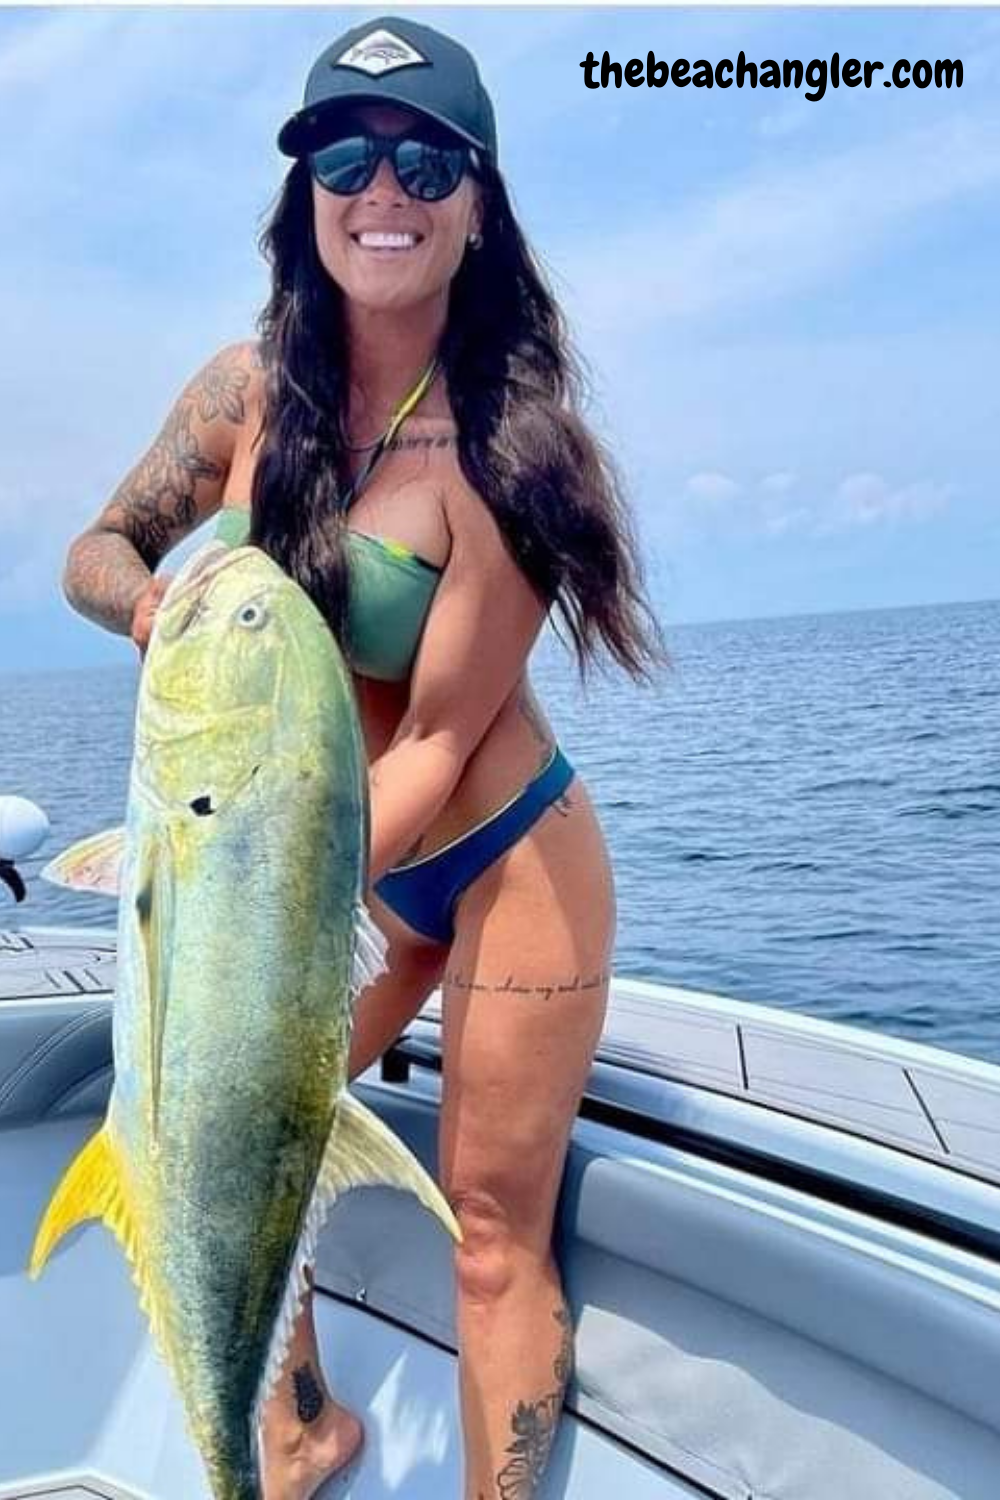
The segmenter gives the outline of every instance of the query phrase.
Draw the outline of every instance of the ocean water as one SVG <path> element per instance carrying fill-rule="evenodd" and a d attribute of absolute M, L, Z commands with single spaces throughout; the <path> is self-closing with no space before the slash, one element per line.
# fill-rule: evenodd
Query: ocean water
<path fill-rule="evenodd" d="M 549 637 L 535 652 L 531 673 L 568 754 L 587 782 L 609 841 L 620 907 L 615 971 L 818 1015 L 1000 1062 L 1000 601 L 667 628 L 674 668 L 655 690 L 637 688 L 621 675 L 600 677 L 583 694 L 569 656 Z M 29 899 L 18 909 L 0 886 L 0 926 L 58 923 L 114 925 L 115 903 L 53 889 L 34 877 L 46 857 L 75 839 L 121 820 L 127 784 L 136 675 L 132 668 L 0 677 L 0 791 L 26 795 L 47 809 L 54 835 L 26 866 Z"/>

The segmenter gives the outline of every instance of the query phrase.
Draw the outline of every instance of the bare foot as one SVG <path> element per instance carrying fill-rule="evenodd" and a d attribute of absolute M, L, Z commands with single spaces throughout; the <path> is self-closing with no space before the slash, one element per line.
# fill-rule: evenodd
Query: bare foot
<path fill-rule="evenodd" d="M 326 1480 L 349 1464 L 360 1448 L 364 1434 L 362 1424 L 354 1414 L 328 1399 L 317 1418 L 310 1423 L 269 1421 L 265 1423 L 263 1434 L 263 1464 L 262 1487 L 263 1500 L 310 1500 Z"/>

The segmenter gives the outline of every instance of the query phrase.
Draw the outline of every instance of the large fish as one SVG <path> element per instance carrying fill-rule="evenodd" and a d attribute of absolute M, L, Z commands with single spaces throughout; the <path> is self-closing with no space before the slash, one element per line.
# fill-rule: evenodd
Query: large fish
<path fill-rule="evenodd" d="M 140 686 L 126 829 L 77 844 L 45 872 L 63 884 L 108 890 L 122 845 L 114 1034 L 115 1080 L 106 1121 L 70 1166 L 41 1221 L 29 1267 L 36 1276 L 62 1234 L 86 1218 L 102 1218 L 124 1246 L 160 1351 L 173 1376 L 217 1500 L 259 1500 L 259 1412 L 281 1370 L 322 1221 L 338 1192 L 359 1184 L 388 1183 L 413 1191 L 457 1239 L 459 1228 L 437 1187 L 393 1134 L 345 1089 L 353 999 L 384 969 L 385 940 L 366 913 L 368 814 L 366 762 L 350 677 L 334 638 L 308 597 L 260 549 L 208 546 L 178 572 L 158 611 Z"/>

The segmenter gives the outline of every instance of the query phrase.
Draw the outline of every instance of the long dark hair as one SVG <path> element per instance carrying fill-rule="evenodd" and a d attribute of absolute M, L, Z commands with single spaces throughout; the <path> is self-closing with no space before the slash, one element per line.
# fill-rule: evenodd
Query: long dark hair
<path fill-rule="evenodd" d="M 643 570 L 633 525 L 614 464 L 578 414 L 585 386 L 563 317 L 514 219 L 502 178 L 485 162 L 479 177 L 483 194 L 482 248 L 468 251 L 452 282 L 447 324 L 439 352 L 457 428 L 459 461 L 466 479 L 489 507 L 514 558 L 544 601 L 557 607 L 570 633 L 583 680 L 601 645 L 635 679 L 652 680 L 654 667 L 670 662 L 660 625 L 645 598 Z M 307 160 L 297 160 L 292 167 L 258 243 L 272 270 L 271 295 L 258 320 L 265 377 L 264 416 L 252 491 L 252 539 L 276 558 L 316 601 L 342 646 L 346 641 L 349 580 L 339 499 L 351 482 L 345 428 L 348 362 L 342 292 L 321 264 L 315 238 L 311 178 Z"/>

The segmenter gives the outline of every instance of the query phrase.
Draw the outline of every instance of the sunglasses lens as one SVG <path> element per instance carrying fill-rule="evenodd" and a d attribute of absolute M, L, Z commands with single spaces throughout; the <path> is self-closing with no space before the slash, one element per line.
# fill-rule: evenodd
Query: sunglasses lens
<path fill-rule="evenodd" d="M 375 155 L 370 139 L 363 135 L 340 138 L 312 154 L 312 165 L 315 176 L 324 188 L 341 195 L 350 195 L 362 191 L 372 180 Z"/>
<path fill-rule="evenodd" d="M 311 154 L 313 173 L 323 187 L 334 193 L 347 196 L 362 192 L 372 182 L 381 154 L 389 154 L 393 160 L 398 181 L 409 197 L 429 202 L 441 200 L 456 191 L 470 158 L 467 146 L 448 141 L 406 136 L 384 141 L 373 135 L 359 133 L 338 138 Z"/>
<path fill-rule="evenodd" d="M 445 198 L 455 191 L 461 181 L 468 154 L 463 146 L 447 146 L 406 137 L 397 144 L 395 154 L 396 170 L 400 184 L 409 196 L 424 201 L 435 201 Z"/>

